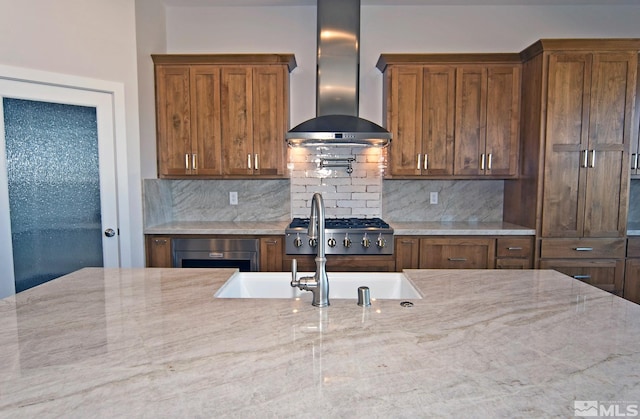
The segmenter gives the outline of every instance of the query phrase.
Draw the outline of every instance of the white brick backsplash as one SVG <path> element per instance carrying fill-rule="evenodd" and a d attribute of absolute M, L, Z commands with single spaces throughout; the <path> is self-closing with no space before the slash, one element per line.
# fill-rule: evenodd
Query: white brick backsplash
<path fill-rule="evenodd" d="M 298 149 L 290 152 L 289 163 L 293 163 L 294 168 L 290 171 L 291 187 L 291 212 L 293 217 L 308 217 L 310 212 L 310 204 L 313 193 L 318 192 L 322 193 L 327 217 L 381 217 L 382 209 L 381 193 L 382 189 L 382 173 L 379 166 L 384 164 L 386 154 L 378 149 L 358 148 L 349 149 L 339 148 L 327 148 L 320 151 L 312 149 Z M 318 162 L 321 158 L 348 158 L 354 156 L 356 160 L 352 164 L 353 173 L 348 174 L 345 168 L 335 168 L 319 169 Z"/>

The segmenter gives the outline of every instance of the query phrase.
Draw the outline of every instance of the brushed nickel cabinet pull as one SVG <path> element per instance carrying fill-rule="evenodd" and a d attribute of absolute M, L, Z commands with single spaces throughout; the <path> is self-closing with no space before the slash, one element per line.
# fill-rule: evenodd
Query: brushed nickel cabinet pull
<path fill-rule="evenodd" d="M 167 240 L 165 239 L 154 239 L 154 243 L 158 245 L 163 245 L 167 243 Z"/>
<path fill-rule="evenodd" d="M 193 170 L 197 170 L 197 154 L 192 154 L 192 168 Z"/>
<path fill-rule="evenodd" d="M 490 170 L 492 169 L 492 153 L 490 153 L 489 152 L 488 157 L 487 169 Z"/>
<path fill-rule="evenodd" d="M 638 153 L 633 153 L 632 156 L 632 162 L 633 160 L 632 166 L 632 170 L 636 170 L 638 167 Z"/>
<path fill-rule="evenodd" d="M 259 170 L 259 155 L 256 153 L 254 156 L 254 168 L 255 170 Z"/>
<path fill-rule="evenodd" d="M 523 250 L 523 248 L 521 247 L 507 247 L 507 250 L 512 251 L 516 251 Z"/>
<path fill-rule="evenodd" d="M 485 154 L 483 154 L 485 153 L 481 154 L 481 170 L 484 170 L 485 168 Z"/>
<path fill-rule="evenodd" d="M 427 170 L 428 168 L 428 155 L 426 152 L 424 155 L 424 170 Z"/>
<path fill-rule="evenodd" d="M 417 155 L 417 163 L 416 167 L 418 171 L 419 170 L 421 169 L 421 155 L 419 152 Z"/>
<path fill-rule="evenodd" d="M 594 249 L 591 247 L 576 247 L 578 248 L 574 248 L 574 250 L 579 251 L 591 251 Z"/>
<path fill-rule="evenodd" d="M 185 167 L 188 171 L 189 167 L 189 154 L 185 154 Z"/>
<path fill-rule="evenodd" d="M 580 280 L 587 279 L 591 279 L 591 275 L 574 275 L 573 278 L 576 279 Z"/>
<path fill-rule="evenodd" d="M 247 159 L 248 169 L 251 170 L 252 168 L 252 163 L 251 154 L 248 154 L 248 161 Z"/>
<path fill-rule="evenodd" d="M 586 168 L 587 166 L 588 168 L 588 150 L 583 150 L 584 155 L 583 156 L 583 162 L 582 167 Z"/>
<path fill-rule="evenodd" d="M 595 150 L 591 150 L 591 161 L 590 166 L 591 168 L 595 167 L 596 156 L 596 152 Z"/>
<path fill-rule="evenodd" d="M 463 262 L 467 261 L 467 258 L 459 258 L 453 257 L 455 258 L 448 258 L 449 261 L 456 262 Z"/>

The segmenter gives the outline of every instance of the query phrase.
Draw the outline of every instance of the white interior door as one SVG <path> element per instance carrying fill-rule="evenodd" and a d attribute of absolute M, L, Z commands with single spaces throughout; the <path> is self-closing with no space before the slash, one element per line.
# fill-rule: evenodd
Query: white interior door
<path fill-rule="evenodd" d="M 15 279 L 14 268 L 16 264 L 12 242 L 8 165 L 5 132 L 5 113 L 2 105 L 6 98 L 54 104 L 70 105 L 89 108 L 92 113 L 95 109 L 95 122 L 97 134 L 97 159 L 99 174 L 99 209 L 99 217 L 101 240 L 96 240 L 97 245 L 101 247 L 103 267 L 120 267 L 118 224 L 118 208 L 115 158 L 114 109 L 112 95 L 102 92 L 5 79 L 0 79 L 0 298 L 15 293 Z M 82 252 L 74 254 L 62 254 L 66 257 L 80 257 Z M 38 199 L 38 196 L 31 196 L 30 199 Z M 34 254 L 34 263 L 36 263 L 37 254 Z M 87 266 L 95 266 L 94 262 Z M 60 251 L 65 252 L 63 247 Z M 115 234 L 111 235 L 112 230 Z"/>

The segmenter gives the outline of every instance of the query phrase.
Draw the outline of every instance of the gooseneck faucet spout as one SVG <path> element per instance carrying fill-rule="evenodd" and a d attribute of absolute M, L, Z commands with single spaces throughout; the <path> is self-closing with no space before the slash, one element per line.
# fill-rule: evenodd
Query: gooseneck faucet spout
<path fill-rule="evenodd" d="M 292 276 L 291 287 L 297 287 L 302 290 L 307 290 L 313 292 L 313 298 L 312 305 L 318 307 L 326 307 L 330 305 L 329 300 L 329 283 L 326 271 L 325 240 L 325 211 L 323 199 L 320 193 L 315 193 L 312 198 L 310 220 L 308 228 L 308 235 L 310 240 L 316 242 L 317 254 L 315 259 L 316 265 L 316 271 L 314 277 L 304 277 L 297 280 L 296 264 L 292 262 Z"/>

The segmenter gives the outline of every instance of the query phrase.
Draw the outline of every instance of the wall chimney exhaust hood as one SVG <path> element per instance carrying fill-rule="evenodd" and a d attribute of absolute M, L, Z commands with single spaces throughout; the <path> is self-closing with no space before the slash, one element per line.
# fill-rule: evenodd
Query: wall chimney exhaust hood
<path fill-rule="evenodd" d="M 317 30 L 316 117 L 300 124 L 289 131 L 286 136 L 287 143 L 292 146 L 366 146 L 385 147 L 391 139 L 391 133 L 375 123 L 358 117 L 359 83 L 360 0 L 317 0 Z"/>

